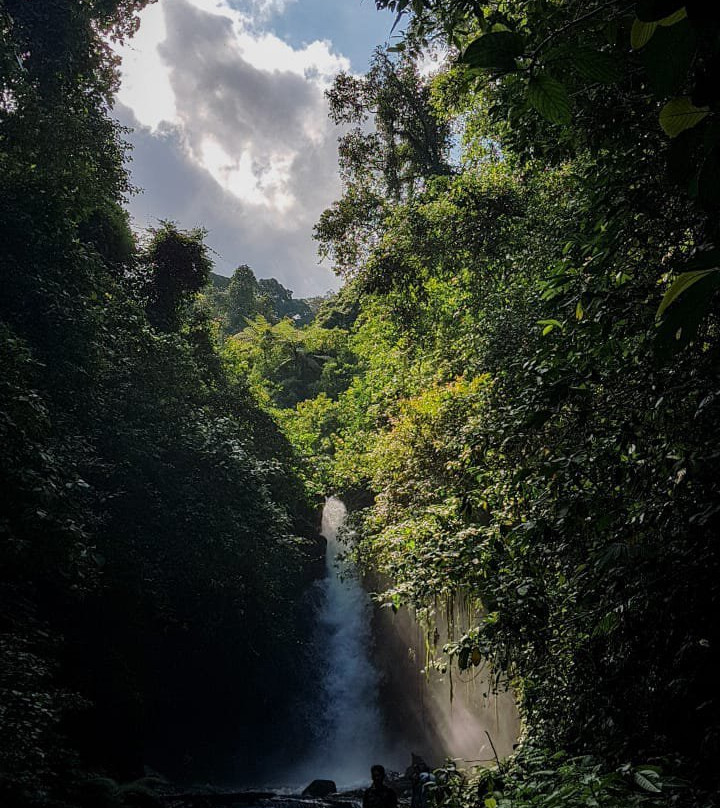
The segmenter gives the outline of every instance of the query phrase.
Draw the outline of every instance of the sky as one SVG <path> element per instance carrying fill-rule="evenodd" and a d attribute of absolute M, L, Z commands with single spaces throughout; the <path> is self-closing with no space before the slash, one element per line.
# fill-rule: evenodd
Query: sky
<path fill-rule="evenodd" d="M 120 49 L 122 80 L 114 115 L 134 132 L 127 137 L 132 146 L 130 169 L 132 184 L 143 190 L 128 201 L 135 227 L 155 226 L 161 218 L 176 221 L 182 228 L 205 227 L 216 271 L 229 276 L 237 265 L 248 264 L 259 278 L 275 277 L 299 298 L 324 293 L 340 284 L 328 265 L 320 264 L 311 230 L 323 210 L 342 193 L 337 173 L 337 130 L 328 119 L 324 93 L 338 71 L 365 72 L 374 46 L 388 41 L 394 17 L 376 10 L 373 0 L 161 0 L 143 10 L 139 34 Z"/>

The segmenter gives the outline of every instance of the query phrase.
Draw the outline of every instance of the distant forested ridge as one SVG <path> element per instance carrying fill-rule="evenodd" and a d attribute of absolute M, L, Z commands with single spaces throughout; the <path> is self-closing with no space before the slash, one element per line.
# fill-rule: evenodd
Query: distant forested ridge
<path fill-rule="evenodd" d="M 0 521 L 0 801 L 4 805 L 95 805 L 112 794 L 96 776 L 130 781 L 142 776 L 144 762 L 180 778 L 226 778 L 255 772 L 262 751 L 301 741 L 286 720 L 290 699 L 303 693 L 307 681 L 301 651 L 309 626 L 300 600 L 316 572 L 315 508 L 296 472 L 294 450 L 239 376 L 231 372 L 216 348 L 216 326 L 203 306 L 211 265 L 200 231 L 183 232 L 169 222 L 137 238 L 123 206 L 129 191 L 122 131 L 109 114 L 119 68 L 109 43 L 132 35 L 143 0 L 29 2 L 5 0 L 0 5 L 0 219 L 3 275 L 0 302 L 0 464 L 3 470 Z M 260 281 L 266 299 L 276 306 L 286 290 L 274 281 Z"/>
<path fill-rule="evenodd" d="M 261 316 L 271 323 L 277 323 L 286 318 L 291 320 L 297 325 L 308 325 L 312 320 L 315 312 L 324 298 L 297 299 L 293 297 L 293 292 L 273 278 L 258 280 L 250 266 L 241 265 L 228 277 L 211 273 L 212 288 L 208 295 L 210 316 L 219 326 L 222 334 L 232 334 L 242 329 L 250 318 Z"/>

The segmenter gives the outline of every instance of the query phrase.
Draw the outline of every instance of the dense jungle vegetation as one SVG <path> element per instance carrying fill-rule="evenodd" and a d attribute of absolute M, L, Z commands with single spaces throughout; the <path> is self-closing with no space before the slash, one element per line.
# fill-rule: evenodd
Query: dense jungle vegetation
<path fill-rule="evenodd" d="M 108 41 L 132 35 L 142 3 L 135 0 L 39 3 L 5 0 L 0 4 L 1 50 L 0 156 L 3 271 L 1 300 L 0 457 L 2 476 L 0 568 L 0 803 L 4 805 L 109 805 L 116 780 L 137 780 L 148 760 L 173 777 L 230 778 L 252 772 L 259 756 L 303 740 L 282 724 L 291 700 L 306 691 L 308 676 L 298 652 L 308 634 L 308 615 L 298 606 L 323 549 L 317 545 L 314 506 L 296 475 L 294 451 L 273 420 L 259 407 L 245 379 L 230 371 L 216 349 L 216 330 L 198 293 L 206 289 L 211 265 L 200 232 L 184 233 L 168 222 L 137 240 L 122 205 L 128 191 L 123 133 L 108 115 L 118 69 Z M 287 290 L 263 280 L 262 308 L 269 317 Z"/>
<path fill-rule="evenodd" d="M 27 804 L 95 805 L 93 773 L 132 780 L 149 750 L 161 762 L 190 756 L 212 769 L 241 712 L 259 747 L 272 745 L 271 723 L 288 705 L 269 701 L 267 693 L 301 694 L 309 679 L 297 653 L 307 630 L 298 604 L 313 568 L 312 507 L 324 493 L 339 492 L 352 506 L 357 558 L 388 584 L 378 598 L 392 609 L 414 608 L 431 628 L 436 611 L 462 596 L 483 616 L 435 656 L 462 677 L 486 666 L 519 696 L 525 731 L 516 759 L 468 780 L 445 768 L 442 795 L 449 804 L 485 807 L 715 805 L 720 751 L 719 677 L 720 390 L 718 376 L 720 10 L 700 2 L 537 0 L 375 0 L 398 14 L 394 52 L 378 51 L 366 76 L 340 75 L 328 95 L 333 119 L 346 126 L 339 151 L 344 192 L 316 224 L 319 249 L 345 280 L 341 292 L 328 301 L 295 301 L 285 288 L 241 265 L 227 284 L 208 285 L 210 266 L 201 231 L 186 233 L 167 222 L 138 240 L 127 226 L 123 134 L 108 115 L 118 72 L 106 39 L 131 36 L 144 0 L 32 3 L 2 0 L 0 143 L 3 264 L 0 450 L 3 468 L 0 796 Z M 449 53 L 448 64 L 426 79 L 414 58 L 433 46 Z"/>

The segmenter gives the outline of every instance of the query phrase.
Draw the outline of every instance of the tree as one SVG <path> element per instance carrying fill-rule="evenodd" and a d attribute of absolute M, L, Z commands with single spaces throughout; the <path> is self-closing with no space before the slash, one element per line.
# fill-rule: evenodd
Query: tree
<path fill-rule="evenodd" d="M 0 461 L 3 495 L 0 502 L 0 803 L 15 806 L 76 805 L 95 798 L 82 792 L 91 774 L 131 780 L 142 775 L 143 760 L 154 759 L 168 770 L 189 752 L 203 777 L 219 757 L 212 743 L 237 742 L 239 716 L 258 716 L 251 744 L 278 748 L 272 729 L 290 710 L 282 694 L 304 689 L 278 681 L 302 669 L 297 647 L 309 629 L 300 601 L 313 576 L 314 546 L 300 537 L 314 534 L 312 503 L 295 468 L 295 455 L 273 421 L 259 407 L 244 378 L 235 378 L 222 363 L 197 296 L 211 268 L 199 230 L 184 232 L 165 222 L 138 245 L 122 208 L 128 188 L 121 129 L 108 115 L 119 73 L 109 42 L 133 33 L 143 1 L 30 3 L 8 0 L 0 5 L 0 138 L 3 293 L 0 297 Z M 284 721 L 282 732 L 291 746 L 302 748 L 302 730 L 295 737 Z"/>
<path fill-rule="evenodd" d="M 293 292 L 287 289 L 274 278 L 260 279 L 258 284 L 269 319 L 278 322 L 285 318 L 289 318 L 299 325 L 308 324 L 312 319 L 312 312 L 309 305 L 305 301 L 293 299 Z"/>
<path fill-rule="evenodd" d="M 260 311 L 260 288 L 251 267 L 245 265 L 241 265 L 234 271 L 227 289 L 227 308 L 228 328 L 231 333 L 236 333 L 244 328 L 247 320 L 255 316 Z"/>
<path fill-rule="evenodd" d="M 243 331 L 228 339 L 224 347 L 227 360 L 242 374 L 247 374 L 260 397 L 270 400 L 275 407 L 292 408 L 301 401 L 322 393 L 334 398 L 347 386 L 354 367 L 354 360 L 347 339 L 347 332 L 339 328 L 326 328 L 313 324 L 301 328 L 288 318 L 272 324 L 259 314 Z"/>
<path fill-rule="evenodd" d="M 670 317 L 657 329 L 658 287 L 689 261 L 716 259 L 704 247 L 716 224 L 668 180 L 669 143 L 655 117 L 660 105 L 647 94 L 639 57 L 626 46 L 633 20 L 620 8 L 618 30 L 605 28 L 607 5 L 412 3 L 428 30 L 443 36 L 455 10 L 465 9 L 453 33 L 466 56 L 495 43 L 492 65 L 463 62 L 432 79 L 435 112 L 463 123 L 463 146 L 455 176 L 434 176 L 406 195 L 384 195 L 375 219 L 364 218 L 363 253 L 355 252 L 357 231 L 343 225 L 332 231 L 333 247 L 359 282 L 360 308 L 350 339 L 359 359 L 356 376 L 335 402 L 304 403 L 297 433 L 335 487 L 369 506 L 355 516 L 358 558 L 391 578 L 384 601 L 395 608 L 407 603 L 431 619 L 439 604 L 461 597 L 481 616 L 444 649 L 464 677 L 483 662 L 516 688 L 526 724 L 525 750 L 510 774 L 525 783 L 508 799 L 531 797 L 536 784 L 524 766 L 534 759 L 554 769 L 553 754 L 592 755 L 598 770 L 633 772 L 637 760 L 662 759 L 710 793 L 716 788 L 711 762 L 717 754 L 720 723 L 713 694 L 718 665 L 707 652 L 717 641 L 717 628 L 707 616 L 717 611 L 718 515 L 717 429 L 707 408 L 714 407 L 719 325 L 702 263 L 695 289 L 710 309 L 704 321 Z M 616 65 L 614 84 L 578 65 L 561 78 L 553 64 L 586 53 L 585 46 L 604 53 L 592 65 Z M 537 92 L 564 83 L 574 109 L 573 117 L 554 120 Z M 337 204 L 320 223 L 336 222 Z M 654 27 L 673 29 L 680 18 Z"/>
<path fill-rule="evenodd" d="M 431 107 L 429 89 L 411 60 L 392 61 L 381 49 L 374 53 L 370 71 L 362 78 L 340 73 L 328 93 L 331 119 L 336 123 L 355 124 L 355 128 L 340 139 L 339 148 L 340 173 L 344 183 L 344 196 L 323 214 L 315 229 L 321 255 L 331 257 L 338 273 L 350 274 L 360 266 L 374 244 L 388 204 L 410 198 L 422 188 L 430 177 L 450 174 L 447 156 L 450 144 L 449 126 L 435 115 Z M 364 127 L 370 119 L 374 128 L 368 133 Z"/>
<path fill-rule="evenodd" d="M 177 331 L 183 319 L 183 310 L 200 290 L 208 284 L 211 266 L 203 241 L 204 234 L 203 230 L 194 230 L 186 233 L 180 232 L 174 223 L 164 221 L 159 229 L 150 229 L 150 239 L 144 251 L 141 262 L 146 273 L 145 290 L 146 301 L 145 306 L 149 321 L 156 329 L 167 332 Z"/>
<path fill-rule="evenodd" d="M 377 8 L 389 8 L 410 20 L 403 47 L 415 52 L 430 38 L 440 38 L 455 49 L 464 88 L 473 88 L 485 97 L 483 116 L 499 126 L 492 135 L 519 154 L 543 154 L 546 159 L 561 160 L 584 148 L 614 153 L 636 177 L 633 189 L 646 194 L 646 206 L 672 204 L 682 208 L 688 196 L 696 207 L 695 251 L 676 255 L 671 282 L 657 314 L 662 318 L 660 338 L 669 345 L 679 333 L 677 348 L 687 344 L 710 307 L 720 282 L 717 253 L 719 200 L 716 178 L 720 150 L 716 117 L 720 82 L 720 10 L 699 2 L 684 3 L 679 0 L 652 0 L 631 5 L 615 2 L 580 3 L 570 0 L 555 5 L 551 14 L 543 3 L 488 3 L 471 0 L 422 0 L 411 4 L 402 0 L 376 0 Z M 659 157 L 665 170 L 659 186 L 649 182 Z"/>

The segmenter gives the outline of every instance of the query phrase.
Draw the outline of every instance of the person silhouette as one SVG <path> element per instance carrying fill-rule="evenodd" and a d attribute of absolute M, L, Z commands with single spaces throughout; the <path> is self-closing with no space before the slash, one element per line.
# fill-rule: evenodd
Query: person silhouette
<path fill-rule="evenodd" d="M 428 808 L 428 805 L 433 803 L 430 799 L 436 780 L 435 775 L 431 772 L 429 767 L 421 757 L 413 755 L 413 763 L 409 770 L 412 787 L 411 808 Z"/>
<path fill-rule="evenodd" d="M 376 764 L 371 767 L 371 773 L 372 785 L 363 793 L 362 808 L 397 808 L 398 802 L 396 792 L 384 783 L 385 775 L 385 769 L 381 764 Z"/>

